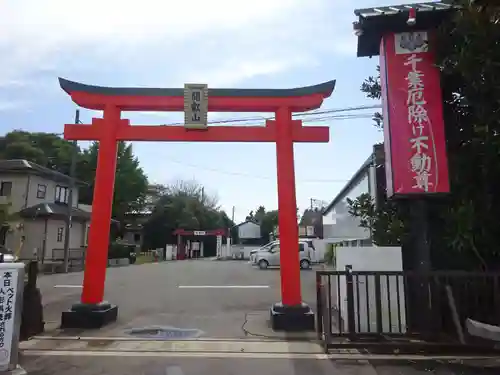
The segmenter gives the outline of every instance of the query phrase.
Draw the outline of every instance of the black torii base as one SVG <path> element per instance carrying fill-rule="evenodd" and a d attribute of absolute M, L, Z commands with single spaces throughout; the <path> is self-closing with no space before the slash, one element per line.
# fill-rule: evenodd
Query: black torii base
<path fill-rule="evenodd" d="M 315 315 L 311 308 L 307 304 L 303 303 L 300 305 L 284 305 L 280 302 L 273 304 L 270 311 L 271 327 L 274 331 L 296 332 L 315 331 Z"/>
<path fill-rule="evenodd" d="M 98 304 L 90 304 L 78 303 L 73 305 L 69 311 L 63 311 L 61 318 L 61 329 L 71 329 L 75 328 L 86 329 L 98 329 L 117 320 L 118 312 L 118 307 L 107 302 L 104 301 Z"/>

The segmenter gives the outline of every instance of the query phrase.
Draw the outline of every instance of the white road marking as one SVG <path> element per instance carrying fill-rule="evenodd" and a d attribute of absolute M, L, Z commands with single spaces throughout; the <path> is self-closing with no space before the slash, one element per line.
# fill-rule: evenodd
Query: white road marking
<path fill-rule="evenodd" d="M 365 360 L 409 360 L 418 361 L 441 360 L 453 362 L 468 360 L 489 359 L 498 360 L 498 356 L 445 356 L 433 355 L 429 356 L 421 355 L 381 355 L 359 354 L 319 354 L 309 353 L 305 354 L 299 353 L 267 353 L 223 352 L 179 352 L 115 351 L 97 351 L 57 350 L 22 350 L 23 356 L 54 356 L 77 357 L 85 356 L 90 357 L 153 357 L 186 358 L 222 358 L 271 359 L 288 359 L 339 360 L 352 360 L 356 361 Z"/>
<path fill-rule="evenodd" d="M 55 285 L 54 288 L 82 288 L 82 285 Z"/>
<path fill-rule="evenodd" d="M 178 288 L 185 289 L 262 289 L 269 288 L 269 285 L 179 285 Z"/>

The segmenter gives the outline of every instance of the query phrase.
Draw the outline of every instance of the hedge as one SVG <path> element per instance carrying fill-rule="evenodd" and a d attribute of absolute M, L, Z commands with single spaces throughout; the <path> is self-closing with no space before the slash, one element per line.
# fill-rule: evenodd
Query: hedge
<path fill-rule="evenodd" d="M 117 243 L 112 243 L 109 248 L 108 255 L 108 259 L 118 259 L 129 258 L 131 253 L 135 251 L 135 247 L 136 246 Z"/>

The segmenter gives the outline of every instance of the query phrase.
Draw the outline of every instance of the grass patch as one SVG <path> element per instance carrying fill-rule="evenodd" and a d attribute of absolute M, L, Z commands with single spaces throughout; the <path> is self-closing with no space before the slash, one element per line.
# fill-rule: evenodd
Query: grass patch
<path fill-rule="evenodd" d="M 137 255 L 137 256 L 135 264 L 141 264 L 152 263 L 156 261 L 152 255 L 141 255 Z"/>

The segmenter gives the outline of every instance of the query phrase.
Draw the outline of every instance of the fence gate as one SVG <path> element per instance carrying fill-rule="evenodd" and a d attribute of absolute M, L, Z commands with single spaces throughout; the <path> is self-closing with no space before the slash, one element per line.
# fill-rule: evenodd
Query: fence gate
<path fill-rule="evenodd" d="M 409 271 L 391 272 L 367 271 L 354 271 L 348 265 L 344 271 L 317 271 L 316 276 L 317 298 L 317 327 L 318 339 L 322 340 L 326 351 L 331 348 L 356 348 L 383 352 L 397 350 L 401 353 L 431 352 L 435 353 L 452 352 L 472 353 L 478 351 L 482 354 L 496 350 L 493 341 L 478 339 L 467 334 L 465 324 L 468 318 L 494 325 L 500 325 L 500 273 L 479 273 L 456 271 L 436 271 L 424 274 Z"/>

